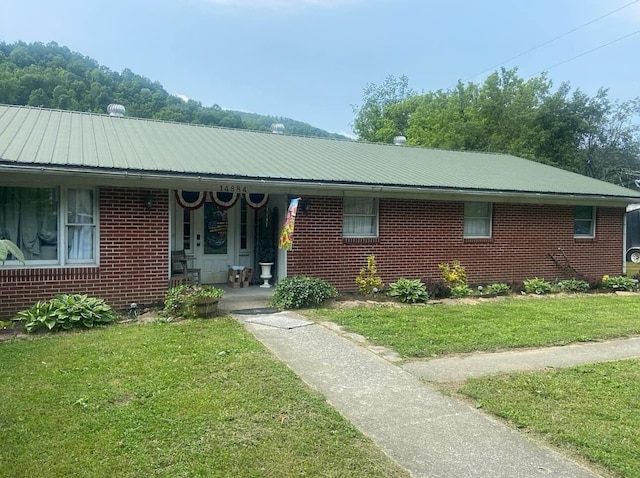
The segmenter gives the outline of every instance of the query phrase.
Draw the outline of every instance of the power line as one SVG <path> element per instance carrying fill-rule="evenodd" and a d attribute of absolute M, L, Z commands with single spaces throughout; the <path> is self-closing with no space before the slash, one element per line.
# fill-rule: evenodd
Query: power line
<path fill-rule="evenodd" d="M 606 43 L 574 56 L 541 70 L 524 78 L 527 79 L 537 75 L 543 72 L 564 64 L 581 57 L 606 47 L 637 34 L 640 33 L 640 29 Z"/>
<path fill-rule="evenodd" d="M 586 23 L 572 29 L 549 40 L 535 46 L 513 57 L 499 63 L 491 67 L 464 80 L 464 82 L 467 82 L 478 76 L 493 70 L 502 65 L 510 62 L 547 45 L 556 41 L 598 21 L 617 12 L 637 3 L 640 2 L 640 0 L 635 0 L 612 11 L 602 15 Z M 582 54 L 571 59 L 583 56 Z M 610 43 L 614 43 L 619 40 L 615 40 Z M 591 53 L 589 51 L 583 54 Z M 599 47 L 591 51 L 599 49 Z M 620 40 L 625 37 L 618 39 Z M 570 61 L 570 59 L 565 61 Z M 602 46 L 603 47 L 609 44 Z"/>

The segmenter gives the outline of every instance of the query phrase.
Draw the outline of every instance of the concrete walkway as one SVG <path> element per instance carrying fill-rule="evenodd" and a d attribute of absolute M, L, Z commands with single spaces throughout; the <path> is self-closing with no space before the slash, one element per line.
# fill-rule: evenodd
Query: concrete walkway
<path fill-rule="evenodd" d="M 260 341 L 313 388 L 323 394 L 334 407 L 360 430 L 376 442 L 390 457 L 417 477 L 539 477 L 543 476 L 566 477 L 594 477 L 598 475 L 544 446 L 534 442 L 494 419 L 458 400 L 445 396 L 419 378 L 426 377 L 432 380 L 461 380 L 467 375 L 446 375 L 442 370 L 461 367 L 474 370 L 473 376 L 497 370 L 486 358 L 497 354 L 481 354 L 485 363 L 477 368 L 471 366 L 471 356 L 442 360 L 431 370 L 422 363 L 415 362 L 401 367 L 394 363 L 394 357 L 383 350 L 370 348 L 359 337 L 343 333 L 334 326 L 313 323 L 292 312 L 275 312 L 258 308 L 257 301 L 244 310 L 238 301 L 229 309 Z M 555 348 L 573 350 L 574 357 L 582 354 L 585 361 L 600 353 L 597 347 L 588 348 L 588 353 L 579 352 L 585 345 Z M 625 341 L 630 347 L 623 357 L 640 356 L 640 339 Z M 610 350 L 601 356 L 606 360 L 617 358 L 612 352 L 622 342 L 605 343 Z M 502 372 L 501 364 L 512 361 L 505 353 L 493 361 Z M 518 363 L 527 364 L 528 356 L 523 354 Z M 541 355 L 537 358 L 539 366 L 546 366 Z M 519 353 L 535 355 L 536 350 Z M 583 362 L 567 361 L 567 365 Z M 558 361 L 551 366 L 562 366 Z"/>

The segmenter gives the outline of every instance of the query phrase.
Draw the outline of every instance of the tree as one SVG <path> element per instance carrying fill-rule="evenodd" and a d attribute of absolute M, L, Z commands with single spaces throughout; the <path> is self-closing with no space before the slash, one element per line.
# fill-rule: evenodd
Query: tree
<path fill-rule="evenodd" d="M 355 115 L 353 130 L 361 140 L 370 141 L 389 142 L 395 135 L 404 134 L 408 124 L 408 119 L 412 111 L 410 104 L 404 104 L 417 93 L 409 87 L 408 78 L 404 75 L 398 78 L 390 74 L 382 85 L 368 84 L 364 87 L 362 105 L 352 105 L 352 110 Z"/>
<path fill-rule="evenodd" d="M 519 77 L 516 69 L 502 69 L 490 75 L 482 84 L 459 82 L 454 89 L 428 92 L 421 95 L 409 94 L 406 77 L 399 80 L 390 77 L 382 86 L 368 85 L 364 91 L 364 105 L 354 109 L 356 130 L 364 140 L 390 142 L 395 134 L 405 133 L 408 144 L 439 148 L 507 153 L 534 160 L 623 185 L 630 185 L 635 177 L 640 177 L 640 138 L 637 120 L 640 115 L 640 98 L 624 102 L 610 101 L 606 90 L 600 90 L 593 98 L 578 90 L 572 92 L 569 83 L 564 83 L 554 92 L 552 83 L 544 74 L 526 80 Z"/>

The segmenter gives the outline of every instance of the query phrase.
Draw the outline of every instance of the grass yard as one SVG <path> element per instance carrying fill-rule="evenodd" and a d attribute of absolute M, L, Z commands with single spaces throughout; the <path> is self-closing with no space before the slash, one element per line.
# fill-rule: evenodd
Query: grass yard
<path fill-rule="evenodd" d="M 408 476 L 325 402 L 323 397 L 310 390 L 233 319 L 138 325 L 120 325 L 98 330 L 52 335 L 0 344 L 1 369 L 0 374 L 0 475 L 15 477 L 117 476 L 122 477 L 218 477 L 239 476 L 282 477 L 305 476 L 404 477 Z"/>
<path fill-rule="evenodd" d="M 640 297 L 608 294 L 549 296 L 495 299 L 474 305 L 428 305 L 397 307 L 392 306 L 360 307 L 341 309 L 325 309 L 309 312 L 318 320 L 329 320 L 366 337 L 372 344 L 388 346 L 406 358 L 425 358 L 457 353 L 480 351 L 492 351 L 513 348 L 560 345 L 576 342 L 593 341 L 640 334 Z"/>
<path fill-rule="evenodd" d="M 640 274 L 640 263 L 627 262 L 626 265 L 626 275 L 630 277 Z"/>
<path fill-rule="evenodd" d="M 625 360 L 544 372 L 511 374 L 504 376 L 469 380 L 459 391 L 477 400 L 477 406 L 506 419 L 518 428 L 534 431 L 548 441 L 603 467 L 615 476 L 640 477 L 640 360 Z"/>

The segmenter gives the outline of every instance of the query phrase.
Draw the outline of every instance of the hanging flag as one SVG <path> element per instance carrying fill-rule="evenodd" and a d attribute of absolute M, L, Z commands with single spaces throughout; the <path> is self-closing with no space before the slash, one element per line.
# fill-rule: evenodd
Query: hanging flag
<path fill-rule="evenodd" d="M 211 192 L 210 194 L 213 202 L 223 209 L 228 209 L 235 205 L 239 197 L 239 194 L 235 192 L 224 192 L 218 191 L 216 192 Z"/>
<path fill-rule="evenodd" d="M 201 207 L 204 203 L 206 198 L 206 192 L 191 191 L 179 190 L 175 190 L 175 196 L 177 201 L 179 205 L 185 209 L 193 210 Z"/>
<path fill-rule="evenodd" d="M 291 200 L 283 225 L 282 230 L 280 237 L 279 244 L 279 248 L 286 251 L 291 251 L 293 244 L 293 235 L 294 231 L 295 219 L 297 212 L 298 205 L 300 198 L 296 198 Z"/>
<path fill-rule="evenodd" d="M 264 207 L 267 203 L 269 198 L 268 194 L 256 193 L 246 193 L 245 196 L 246 201 L 249 206 L 254 209 L 260 209 Z"/>

